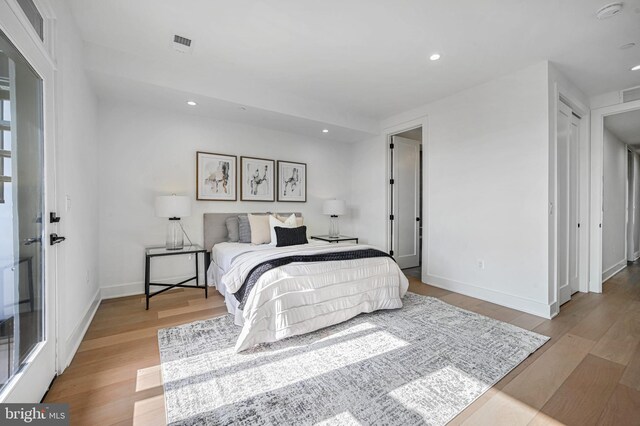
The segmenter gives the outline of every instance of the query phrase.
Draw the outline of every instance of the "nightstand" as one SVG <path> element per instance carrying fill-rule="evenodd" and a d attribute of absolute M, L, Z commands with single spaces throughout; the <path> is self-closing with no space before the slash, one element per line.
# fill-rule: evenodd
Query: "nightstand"
<path fill-rule="evenodd" d="M 341 235 L 337 237 L 332 237 L 328 235 L 319 235 L 317 236 L 311 236 L 310 238 L 312 239 L 319 240 L 332 243 L 334 242 L 336 243 L 350 241 L 354 241 L 357 245 L 359 240 L 357 237 L 352 237 Z"/>
<path fill-rule="evenodd" d="M 186 246 L 182 249 L 174 250 L 169 250 L 164 247 L 147 247 L 145 250 L 145 283 L 146 309 L 149 310 L 149 301 L 151 297 L 160 294 L 173 288 L 196 288 L 203 289 L 205 293 L 205 298 L 208 298 L 208 289 L 206 271 L 204 278 L 204 287 L 200 287 L 198 274 L 199 270 L 199 254 L 205 254 L 206 250 L 200 246 L 195 245 Z M 189 278 L 175 284 L 150 282 L 151 263 L 151 259 L 155 257 L 173 256 L 180 255 L 190 255 L 191 253 L 195 258 L 195 276 Z M 150 286 L 156 286 L 165 287 L 164 289 L 151 293 Z M 195 280 L 195 285 L 186 285 L 186 283 Z"/>

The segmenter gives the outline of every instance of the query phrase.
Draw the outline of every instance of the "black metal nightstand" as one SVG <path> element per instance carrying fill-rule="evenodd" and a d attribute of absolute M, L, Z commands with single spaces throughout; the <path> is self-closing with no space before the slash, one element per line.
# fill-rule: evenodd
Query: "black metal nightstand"
<path fill-rule="evenodd" d="M 332 237 L 328 235 L 319 235 L 317 236 L 311 236 L 310 238 L 312 239 L 319 240 L 332 243 L 333 242 L 337 243 L 342 242 L 350 241 L 354 241 L 357 245 L 359 240 L 357 237 L 352 237 L 341 235 L 337 237 Z"/>
<path fill-rule="evenodd" d="M 206 250 L 200 246 L 196 245 L 191 246 L 186 246 L 182 249 L 176 250 L 169 250 L 164 247 L 147 247 L 145 250 L 145 283 L 146 309 L 149 310 L 149 302 L 150 298 L 176 287 L 183 288 L 197 288 L 204 289 L 205 293 L 205 298 L 208 298 L 208 286 L 206 272 L 204 278 L 204 288 L 199 285 L 199 262 L 198 258 L 200 253 L 205 254 Z M 150 276 L 151 258 L 155 257 L 181 255 L 187 254 L 193 254 L 195 258 L 195 276 L 174 284 L 166 283 L 160 283 L 150 282 Z M 160 286 L 165 288 L 153 293 L 150 292 L 150 286 Z M 185 285 L 188 281 L 196 280 L 196 285 Z"/>

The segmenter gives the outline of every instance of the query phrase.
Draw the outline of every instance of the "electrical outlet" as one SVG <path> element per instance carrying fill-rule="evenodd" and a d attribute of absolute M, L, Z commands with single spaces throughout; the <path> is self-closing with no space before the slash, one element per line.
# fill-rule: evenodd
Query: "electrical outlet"
<path fill-rule="evenodd" d="M 485 264 L 484 260 L 478 260 L 477 263 L 479 269 L 484 270 L 485 268 Z"/>

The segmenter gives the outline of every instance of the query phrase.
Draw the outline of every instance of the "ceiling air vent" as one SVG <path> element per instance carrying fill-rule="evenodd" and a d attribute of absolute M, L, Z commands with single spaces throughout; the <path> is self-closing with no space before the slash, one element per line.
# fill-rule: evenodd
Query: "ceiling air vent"
<path fill-rule="evenodd" d="M 174 35 L 174 39 L 173 42 L 174 48 L 180 52 L 184 53 L 191 52 L 192 48 L 192 40 L 188 38 L 182 36 L 176 35 Z"/>
<path fill-rule="evenodd" d="M 623 103 L 625 103 L 640 100 L 640 86 L 636 87 L 625 90 L 622 91 L 622 97 Z"/>

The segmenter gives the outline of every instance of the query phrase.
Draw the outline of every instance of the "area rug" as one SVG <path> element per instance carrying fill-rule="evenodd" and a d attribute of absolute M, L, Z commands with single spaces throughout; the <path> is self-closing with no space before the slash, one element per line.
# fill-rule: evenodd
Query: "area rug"
<path fill-rule="evenodd" d="M 238 354 L 234 352 L 235 341 L 240 331 L 230 315 L 160 330 L 158 334 L 164 384 L 167 420 L 171 425 L 209 425 L 246 424 L 293 425 L 328 424 L 403 425 L 422 424 L 441 425 L 448 422 L 547 341 L 547 337 L 449 305 L 437 299 L 408 293 L 402 309 L 364 314 L 341 324 L 271 344 L 264 344 Z"/>

